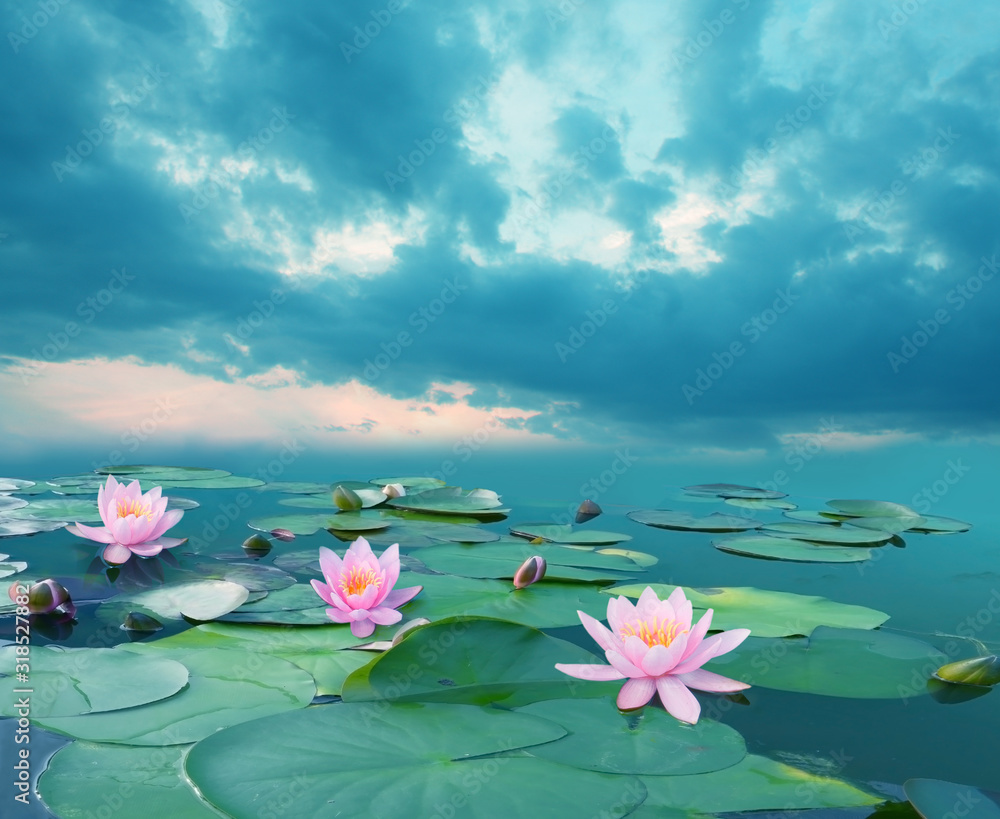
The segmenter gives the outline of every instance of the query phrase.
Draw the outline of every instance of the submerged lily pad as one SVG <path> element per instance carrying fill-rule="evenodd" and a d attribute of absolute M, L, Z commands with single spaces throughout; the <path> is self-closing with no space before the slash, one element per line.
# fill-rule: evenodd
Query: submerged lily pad
<path fill-rule="evenodd" d="M 309 673 L 278 657 L 229 649 L 169 649 L 152 642 L 119 646 L 113 650 L 175 660 L 186 666 L 190 674 L 188 686 L 167 699 L 123 710 L 69 717 L 44 718 L 33 721 L 46 729 L 89 741 L 138 745 L 174 745 L 194 742 L 223 728 L 274 714 L 305 708 L 315 696 L 315 686 Z"/>
<path fill-rule="evenodd" d="M 791 521 L 764 524 L 761 528 L 762 534 L 823 543 L 844 544 L 870 544 L 883 543 L 893 538 L 893 533 L 879 530 L 851 528 L 840 525 L 828 526 L 830 525 Z"/>
<path fill-rule="evenodd" d="M 488 756 L 553 741 L 565 732 L 555 723 L 520 713 L 469 706 L 378 702 L 325 706 L 229 729 L 199 742 L 186 759 L 186 772 L 204 798 L 232 816 L 256 816 L 261 806 L 283 798 L 295 784 L 294 815 L 317 817 L 326 815 L 400 817 L 460 816 L 469 819 L 503 816 L 590 816 L 614 810 L 627 787 L 643 798 L 646 790 L 637 779 L 578 770 L 543 760 Z"/>
<path fill-rule="evenodd" d="M 935 676 L 949 683 L 980 686 L 993 686 L 1000 682 L 1000 658 L 996 655 L 972 658 L 946 664 L 937 670 Z"/>
<path fill-rule="evenodd" d="M 807 638 L 778 640 L 750 637 L 734 650 L 711 661 L 706 667 L 724 675 L 761 687 L 838 697 L 873 699 L 913 698 L 927 693 L 927 681 L 947 657 L 928 643 L 883 631 L 820 627 Z"/>
<path fill-rule="evenodd" d="M 846 546 L 822 545 L 786 538 L 761 535 L 726 539 L 712 542 L 714 546 L 723 551 L 735 554 L 767 559 L 800 562 L 843 563 L 864 561 L 871 558 L 871 549 Z"/>
<path fill-rule="evenodd" d="M 627 517 L 635 521 L 652 527 L 688 531 L 717 532 L 742 531 L 760 527 L 762 522 L 741 517 L 716 513 L 701 517 L 686 512 L 667 510 L 637 510 L 627 513 Z"/>
<path fill-rule="evenodd" d="M 247 588 L 237 583 L 221 580 L 198 580 L 165 585 L 142 592 L 115 596 L 104 602 L 102 606 L 126 606 L 130 608 L 142 608 L 157 616 L 172 619 L 212 620 L 241 606 L 247 599 L 249 592 Z"/>
<path fill-rule="evenodd" d="M 849 629 L 874 629 L 889 619 L 889 614 L 861 606 L 835 602 L 822 597 L 759 589 L 751 587 L 724 587 L 695 589 L 684 587 L 684 592 L 696 611 L 696 617 L 709 608 L 713 608 L 712 630 L 726 630 L 736 628 L 750 628 L 752 637 L 778 637 L 811 634 L 819 626 L 833 626 Z M 651 586 L 660 599 L 666 599 L 676 587 L 668 584 L 636 584 L 601 590 L 606 594 L 638 598 L 647 585 Z"/>
<path fill-rule="evenodd" d="M 50 810 L 63 819 L 88 819 L 108 815 L 109 804 L 116 805 L 115 815 L 139 817 L 146 819 L 217 819 L 218 813 L 199 798 L 183 776 L 183 761 L 191 746 L 176 746 L 159 748 L 113 745 L 76 741 L 62 748 L 49 760 L 38 782 L 39 794 Z"/>
<path fill-rule="evenodd" d="M 511 533 L 528 539 L 541 538 L 546 541 L 562 544 L 597 545 L 610 545 L 631 540 L 631 535 L 581 528 L 575 528 L 571 525 L 539 523 L 525 523 L 515 525 L 510 527 Z"/>
<path fill-rule="evenodd" d="M 63 717 L 130 708 L 171 697 L 188 683 L 188 670 L 184 665 L 171 659 L 140 656 L 105 648 L 65 648 L 48 646 L 36 646 L 31 651 L 31 718 Z M 15 646 L 0 647 L 0 704 L 0 714 L 10 717 L 17 717 L 15 688 L 23 688 L 14 675 L 16 661 Z"/>
<path fill-rule="evenodd" d="M 471 617 L 452 617 L 412 630 L 400 643 L 348 677 L 343 688 L 344 701 L 440 702 L 474 704 L 500 703 L 505 707 L 516 707 L 543 700 L 603 696 L 619 689 L 622 683 L 583 682 L 557 671 L 554 662 L 593 663 L 598 659 L 588 651 L 574 644 L 551 637 L 536 629 L 500 620 Z"/>
<path fill-rule="evenodd" d="M 964 819 L 1000 819 L 1000 793 L 980 789 L 972 786 L 931 779 L 910 779 L 904 783 L 903 788 L 906 797 L 924 819 L 941 819 L 941 817 L 960 816 Z"/>
<path fill-rule="evenodd" d="M 646 708 L 636 714 L 622 715 L 612 699 L 560 700 L 543 702 L 522 707 L 518 711 L 551 720 L 567 730 L 567 736 L 559 740 L 532 748 L 532 755 L 579 768 L 617 774 L 660 775 L 698 774 L 727 768 L 740 762 L 746 755 L 746 746 L 742 736 L 734 728 L 703 718 L 694 726 L 683 723 L 660 708 Z"/>

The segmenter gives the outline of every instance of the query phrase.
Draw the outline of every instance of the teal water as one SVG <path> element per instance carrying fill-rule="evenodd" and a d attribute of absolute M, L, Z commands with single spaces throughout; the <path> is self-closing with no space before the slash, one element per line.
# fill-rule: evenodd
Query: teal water
<path fill-rule="evenodd" d="M 496 489 L 512 511 L 507 520 L 482 525 L 505 534 L 510 524 L 528 521 L 564 521 L 585 496 L 599 502 L 605 513 L 594 525 L 633 536 L 627 547 L 655 555 L 660 561 L 638 580 L 699 587 L 747 586 L 819 596 L 878 609 L 891 615 L 883 630 L 926 639 L 955 660 L 977 654 L 971 636 L 995 652 L 1000 648 L 1000 519 L 992 494 L 1000 476 L 991 448 L 912 446 L 891 451 L 853 453 L 790 451 L 752 463 L 674 463 L 637 448 L 571 453 L 478 453 L 448 477 L 458 485 Z M 928 696 L 889 700 L 860 700 L 782 692 L 754 686 L 746 694 L 748 704 L 725 705 L 721 718 L 744 735 L 750 750 L 853 780 L 893 784 L 928 776 L 1000 791 L 994 740 L 1000 728 L 1000 695 L 996 691 L 959 704 L 943 704 Z M 975 525 L 972 531 L 955 535 L 904 534 L 905 548 L 883 546 L 872 561 L 855 564 L 809 564 L 759 560 L 723 553 L 710 545 L 720 535 L 652 529 L 624 517 L 635 508 L 669 508 L 742 514 L 720 503 L 681 502 L 679 486 L 697 483 L 726 482 L 762 485 L 775 481 L 802 509 L 821 508 L 829 498 L 868 498 L 906 503 L 925 513 L 964 519 Z M 239 490 L 174 490 L 170 492 L 200 501 L 173 533 L 192 538 L 178 550 L 233 555 L 249 532 L 246 521 L 259 515 L 297 511 L 279 505 L 280 493 Z M 62 531 L 0 541 L 3 551 L 31 565 L 26 575 L 62 577 L 77 601 L 99 601 L 117 591 L 104 575 L 87 574 L 95 552 L 88 543 Z M 362 480 L 394 474 L 433 474 L 441 460 L 404 456 L 299 459 L 271 477 L 281 480 Z M 82 646 L 100 626 L 90 616 L 93 607 L 84 602 L 72 632 L 46 637 L 36 633 L 34 643 Z M 258 474 L 275 460 L 246 455 L 228 460 L 172 458 L 169 462 L 225 468 L 237 474 Z M 341 544 L 322 531 L 288 544 L 277 543 L 265 563 L 285 551 Z M 81 463 L 61 463 L 62 470 L 8 475 L 37 479 L 82 471 Z M 593 650 L 594 645 L 581 627 L 550 632 Z M 782 519 L 778 511 L 753 516 L 766 521 Z M 12 639 L 12 623 L 5 617 L 2 638 Z M 43 731 L 36 731 L 38 749 L 48 741 Z M 821 815 L 864 816 L 856 811 Z M 700 694 L 703 704 L 717 698 Z M 3 732 L 8 751 L 11 732 Z"/>

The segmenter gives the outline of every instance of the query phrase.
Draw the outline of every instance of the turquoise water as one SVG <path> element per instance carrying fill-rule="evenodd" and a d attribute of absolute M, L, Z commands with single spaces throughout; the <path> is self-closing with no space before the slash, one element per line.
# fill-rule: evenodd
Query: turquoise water
<path fill-rule="evenodd" d="M 655 555 L 660 561 L 638 580 L 698 587 L 747 586 L 812 595 L 878 609 L 891 615 L 883 630 L 925 639 L 956 660 L 977 654 L 971 636 L 995 652 L 1000 648 L 1000 518 L 991 496 L 998 470 L 985 449 L 926 446 L 863 454 L 816 452 L 795 469 L 804 452 L 753 464 L 669 463 L 637 448 L 560 454 L 481 452 L 451 478 L 458 484 L 496 489 L 512 511 L 507 520 L 482 525 L 505 534 L 510 524 L 529 521 L 564 521 L 585 496 L 599 502 L 605 513 L 592 525 L 633 536 L 627 547 Z M 747 704 L 734 704 L 701 694 L 702 703 L 724 702 L 721 719 L 742 733 L 751 752 L 764 754 L 855 781 L 898 786 L 909 778 L 928 776 L 1000 791 L 993 739 L 1000 728 L 1000 695 L 995 692 L 957 704 L 943 704 L 928 696 L 886 700 L 860 700 L 776 691 L 757 686 L 746 692 Z M 721 535 L 653 529 L 628 520 L 624 514 L 636 508 L 668 508 L 739 514 L 743 511 L 720 503 L 682 502 L 679 487 L 693 483 L 726 482 L 764 485 L 783 470 L 789 479 L 781 487 L 801 509 L 822 508 L 829 498 L 869 498 L 907 503 L 926 513 L 963 519 L 974 524 L 973 531 L 954 535 L 904 534 L 905 547 L 882 546 L 872 561 L 854 564 L 810 564 L 757 560 L 721 552 L 710 545 Z M 98 628 L 91 604 L 117 591 L 104 575 L 87 574 L 95 550 L 63 530 L 2 541 L 2 550 L 30 564 L 27 575 L 61 577 L 81 606 L 76 627 L 55 640 L 36 633 L 34 643 L 83 646 Z M 192 539 L 177 550 L 233 555 L 249 532 L 245 522 L 256 516 L 297 511 L 279 505 L 280 493 L 233 490 L 170 490 L 199 501 L 202 507 L 189 511 L 175 533 Z M 425 458 L 423 469 L 413 455 L 393 461 L 391 456 L 337 460 L 335 467 L 304 458 L 273 477 L 282 480 L 362 480 L 392 474 L 423 474 L 435 471 L 436 458 Z M 251 475 L 267 467 L 267 459 L 183 461 Z M 286 551 L 341 544 L 321 532 L 276 546 L 265 562 Z M 556 636 L 596 648 L 581 627 L 550 630 Z M 781 520 L 779 511 L 753 515 L 764 521 Z M 41 479 L 62 473 L 52 471 L 15 476 Z M 35 748 L 43 748 L 48 738 L 38 729 Z M 65 463 L 63 474 L 81 471 L 80 464 Z M 4 639 L 11 639 L 11 618 L 4 619 Z M 843 816 L 869 815 L 857 809 Z"/>

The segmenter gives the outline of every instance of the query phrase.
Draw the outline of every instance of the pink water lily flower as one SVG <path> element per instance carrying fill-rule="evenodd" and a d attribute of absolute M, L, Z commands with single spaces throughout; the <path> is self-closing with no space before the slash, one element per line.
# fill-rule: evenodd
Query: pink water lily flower
<path fill-rule="evenodd" d="M 127 562 L 133 554 L 145 557 L 155 556 L 163 549 L 168 549 L 184 543 L 186 539 L 162 537 L 163 533 L 178 523 L 184 514 L 182 510 L 166 510 L 168 499 L 161 496 L 161 487 L 155 487 L 143 495 L 137 479 L 127 486 L 109 475 L 105 485 L 98 490 L 98 509 L 105 527 L 92 527 L 76 522 L 66 530 L 80 537 L 107 544 L 102 556 L 107 563 L 121 564 Z"/>
<path fill-rule="evenodd" d="M 390 625 L 401 621 L 402 615 L 396 609 L 411 600 L 424 587 L 418 586 L 401 589 L 393 588 L 398 579 L 400 568 L 398 544 L 393 544 L 376 559 L 365 537 L 358 537 L 351 545 L 342 560 L 333 550 L 321 546 L 319 561 L 326 583 L 315 580 L 310 581 L 315 590 L 323 600 L 332 607 L 325 610 L 330 619 L 339 623 L 350 623 L 352 635 L 364 639 L 372 634 L 376 625 Z"/>
<path fill-rule="evenodd" d="M 746 689 L 749 685 L 700 668 L 704 663 L 737 647 L 750 633 L 749 629 L 733 629 L 706 638 L 714 612 L 710 608 L 692 629 L 693 606 L 679 586 L 662 602 L 651 587 L 646 587 L 635 606 L 623 596 L 609 600 L 607 617 L 610 629 L 580 610 L 578 614 L 586 630 L 604 650 L 610 665 L 584 664 L 555 664 L 558 670 L 576 678 L 605 681 L 629 678 L 617 696 L 617 706 L 623 710 L 635 709 L 647 704 L 656 692 L 667 711 L 681 721 L 696 724 L 700 715 L 700 705 L 689 689 L 711 692 L 728 693 Z"/>

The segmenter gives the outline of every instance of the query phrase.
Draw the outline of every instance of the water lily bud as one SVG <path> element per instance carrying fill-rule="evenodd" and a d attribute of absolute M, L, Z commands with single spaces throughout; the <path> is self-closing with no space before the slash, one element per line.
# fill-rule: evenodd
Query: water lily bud
<path fill-rule="evenodd" d="M 255 534 L 245 540 L 241 546 L 248 557 L 259 558 L 266 556 L 271 550 L 271 544 L 268 539 L 259 534 Z"/>
<path fill-rule="evenodd" d="M 430 621 L 426 618 L 417 618 L 404 623 L 393 637 L 391 643 L 392 646 L 396 646 L 402 639 L 405 635 L 414 629 L 421 626 L 430 624 Z"/>
<path fill-rule="evenodd" d="M 1000 682 L 1000 656 L 994 655 L 988 655 L 954 662 L 941 666 L 934 675 L 938 678 L 950 683 L 983 686 L 993 686 Z"/>
<path fill-rule="evenodd" d="M 386 495 L 388 499 L 392 499 L 404 496 L 406 495 L 405 489 L 402 484 L 396 483 L 390 483 L 381 487 L 381 491 Z"/>
<path fill-rule="evenodd" d="M 152 633 L 160 630 L 164 627 L 161 622 L 154 618 L 141 612 L 137 612 L 133 611 L 128 613 L 125 618 L 123 624 L 119 627 L 123 630 L 133 632 Z"/>
<path fill-rule="evenodd" d="M 602 513 L 602 509 L 594 502 L 588 499 L 583 501 L 578 508 L 575 518 L 575 523 L 580 524 L 588 521 L 598 516 Z"/>
<path fill-rule="evenodd" d="M 513 582 L 516 589 L 522 589 L 540 580 L 544 577 L 547 566 L 545 559 L 537 555 L 529 558 L 523 563 L 514 575 Z"/>
<path fill-rule="evenodd" d="M 68 604 L 72 606 L 69 593 L 62 585 L 51 579 L 46 579 L 31 586 L 28 593 L 28 610 L 34 614 L 46 614 L 54 611 L 60 607 Z M 75 605 L 72 610 L 75 612 Z"/>
<path fill-rule="evenodd" d="M 294 533 L 287 529 L 279 528 L 271 530 L 270 534 L 275 538 L 284 542 L 289 542 L 294 540 L 296 536 Z"/>
<path fill-rule="evenodd" d="M 352 489 L 338 485 L 333 492 L 333 500 L 335 505 L 342 511 L 353 511 L 361 509 L 363 505 L 361 498 Z"/>

